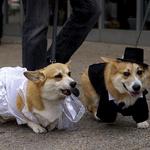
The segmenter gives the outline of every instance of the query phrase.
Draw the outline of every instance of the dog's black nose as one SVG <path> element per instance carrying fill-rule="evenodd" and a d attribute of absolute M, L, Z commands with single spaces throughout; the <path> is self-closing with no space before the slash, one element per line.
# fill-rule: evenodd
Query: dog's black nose
<path fill-rule="evenodd" d="M 134 84 L 136 85 L 132 85 L 134 86 L 132 87 L 135 92 L 136 90 L 136 92 L 140 90 L 141 86 L 138 84 Z"/>
<path fill-rule="evenodd" d="M 75 88 L 76 84 L 77 83 L 73 81 L 73 82 L 70 83 L 70 86 L 73 88 Z"/>

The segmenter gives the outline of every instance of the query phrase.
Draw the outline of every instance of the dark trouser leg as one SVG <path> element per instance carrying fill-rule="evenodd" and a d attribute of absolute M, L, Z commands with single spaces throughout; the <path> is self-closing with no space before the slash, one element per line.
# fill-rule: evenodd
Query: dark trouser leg
<path fill-rule="evenodd" d="M 69 19 L 67 21 L 58 35 L 56 41 L 56 60 L 57 62 L 66 63 L 77 49 L 82 43 L 83 42 L 90 31 L 96 23 L 98 20 L 98 19 L 100 12 L 99 4 L 99 0 L 70 0 L 71 5 L 73 10 L 71 15 Z M 48 51 L 48 61 L 51 57 L 51 47 Z"/>
<path fill-rule="evenodd" d="M 146 99 L 144 96 L 143 98 L 139 98 L 134 105 L 132 114 L 133 118 L 136 122 L 137 123 L 143 122 L 147 120 L 149 116 L 148 103 L 147 105 Z"/>
<path fill-rule="evenodd" d="M 47 35 L 49 20 L 49 11 L 50 13 L 49 6 L 49 0 L 22 0 L 23 2 L 24 11 L 25 15 L 25 18 L 23 26 L 22 48 L 22 59 L 23 67 L 25 67 L 29 70 L 35 70 L 44 67 L 46 59 L 47 45 Z"/>
<path fill-rule="evenodd" d="M 117 116 L 116 104 L 115 106 L 114 102 L 110 101 L 110 102 L 104 98 L 105 99 L 102 99 L 100 100 L 97 112 L 97 117 L 102 121 L 107 123 L 111 123 L 115 121 Z"/>
<path fill-rule="evenodd" d="M 2 12 L 3 0 L 0 0 L 0 40 L 2 38 L 3 30 L 3 13 Z"/>

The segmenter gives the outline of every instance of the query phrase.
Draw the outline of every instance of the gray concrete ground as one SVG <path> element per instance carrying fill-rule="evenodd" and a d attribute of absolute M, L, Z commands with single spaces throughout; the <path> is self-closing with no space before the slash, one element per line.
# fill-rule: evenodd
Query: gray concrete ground
<path fill-rule="evenodd" d="M 146 129 L 137 129 L 135 124 L 131 117 L 123 117 L 119 114 L 117 121 L 113 124 L 110 125 L 103 123 L 98 122 L 94 120 L 86 113 L 85 115 L 77 125 L 75 130 L 58 131 L 54 131 L 44 134 L 36 134 L 31 131 L 32 130 L 25 126 L 19 126 L 14 122 L 12 122 L 0 125 L 0 150 L 62 150 L 150 150 L 150 128 Z M 83 69 L 90 64 L 100 61 L 100 56 L 119 57 L 122 55 L 124 48 L 128 45 L 120 45 L 104 43 L 85 42 L 79 49 L 72 57 L 72 74 L 74 78 L 79 82 L 78 86 L 80 89 L 80 75 Z M 4 43 L 0 47 L 0 66 L 14 66 L 21 65 L 21 44 L 20 39 L 12 37 L 5 37 L 3 40 Z M 144 47 L 145 51 L 145 62 L 150 63 L 150 47 Z M 150 96 L 148 96 L 148 101 L 149 103 Z"/>

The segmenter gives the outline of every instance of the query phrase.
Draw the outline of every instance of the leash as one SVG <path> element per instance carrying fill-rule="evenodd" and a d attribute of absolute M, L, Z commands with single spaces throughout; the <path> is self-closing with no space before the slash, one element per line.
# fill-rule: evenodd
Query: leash
<path fill-rule="evenodd" d="M 56 43 L 57 29 L 58 15 L 58 6 L 59 2 L 58 1 L 60 0 L 55 0 L 54 16 L 53 23 L 52 39 L 52 41 L 51 56 L 52 56 L 50 60 L 50 63 L 56 63 L 55 55 L 56 53 Z"/>
<path fill-rule="evenodd" d="M 149 0 L 148 4 L 145 14 L 141 28 L 136 41 L 135 45 L 136 49 L 139 43 L 140 38 L 145 24 L 146 20 L 147 19 L 150 7 L 150 2 Z"/>
<path fill-rule="evenodd" d="M 51 56 L 50 63 L 56 63 L 55 55 L 56 53 L 56 43 L 57 29 L 58 15 L 58 7 L 59 3 L 58 1 L 60 0 L 55 0 L 54 16 L 53 23 L 52 39 L 52 43 Z M 142 25 L 140 30 L 136 41 L 135 46 L 137 49 L 137 45 L 138 46 L 141 35 L 142 34 L 145 23 L 148 16 L 149 11 L 150 7 L 150 2 L 149 0 L 148 4 L 145 14 Z"/>

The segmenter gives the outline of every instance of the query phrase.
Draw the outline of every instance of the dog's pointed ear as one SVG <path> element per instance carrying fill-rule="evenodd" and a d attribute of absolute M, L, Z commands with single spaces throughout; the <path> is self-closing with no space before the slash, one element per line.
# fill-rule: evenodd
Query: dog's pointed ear
<path fill-rule="evenodd" d="M 118 64 L 114 62 L 112 62 L 111 65 L 111 71 L 114 75 L 115 74 L 118 72 Z"/>
<path fill-rule="evenodd" d="M 28 79 L 36 83 L 37 83 L 45 81 L 46 77 L 45 77 L 44 73 L 43 73 L 39 71 L 26 71 L 25 73 L 24 71 L 24 76 Z"/>
<path fill-rule="evenodd" d="M 65 64 L 69 67 L 71 66 L 71 60 L 70 60 Z"/>
<path fill-rule="evenodd" d="M 114 62 L 117 60 L 113 58 L 103 57 L 102 57 L 100 58 L 104 61 L 103 62 L 107 63 Z"/>

